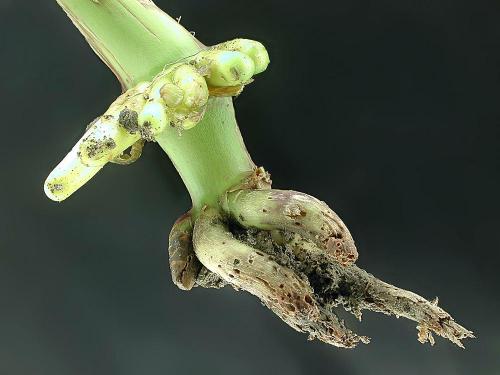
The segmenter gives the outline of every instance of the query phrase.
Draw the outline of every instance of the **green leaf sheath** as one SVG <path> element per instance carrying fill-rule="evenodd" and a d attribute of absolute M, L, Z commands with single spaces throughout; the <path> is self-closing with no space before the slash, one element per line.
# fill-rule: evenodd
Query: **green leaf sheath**
<path fill-rule="evenodd" d="M 149 1 L 139 0 L 56 0 L 84 36 L 90 45 L 97 54 L 117 76 L 124 88 L 130 88 L 142 81 L 149 81 L 168 64 L 199 52 L 203 46 L 184 28 L 180 24 Z"/>

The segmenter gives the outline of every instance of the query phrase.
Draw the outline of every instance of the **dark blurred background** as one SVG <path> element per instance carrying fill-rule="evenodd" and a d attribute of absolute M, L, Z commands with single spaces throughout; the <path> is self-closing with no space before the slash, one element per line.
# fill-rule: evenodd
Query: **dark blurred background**
<path fill-rule="evenodd" d="M 349 226 L 361 252 L 359 264 L 381 278 L 430 298 L 439 295 L 441 305 L 479 337 L 465 342 L 465 351 L 438 337 L 435 348 L 417 343 L 415 323 L 366 312 L 362 323 L 349 321 L 355 330 L 373 338 L 372 343 L 349 351 L 310 341 L 289 328 L 251 296 L 228 289 L 181 292 L 171 283 L 167 260 L 167 237 L 173 221 L 190 207 L 189 198 L 173 166 L 157 145 L 148 145 L 140 161 L 128 167 L 109 166 L 66 202 L 57 204 L 46 199 L 42 187 L 45 177 L 79 138 L 87 124 L 107 107 L 120 91 L 113 74 L 98 59 L 54 1 L 0 0 L 0 86 L 2 178 L 0 200 L 0 375 L 117 374 L 329 374 L 500 374 L 499 228 L 500 12 L 499 1 L 415 1 L 403 0 L 306 2 L 223 0 L 157 0 L 158 4 L 174 17 L 182 16 L 182 23 L 207 45 L 241 36 L 260 40 L 269 48 L 272 64 L 235 102 L 240 127 L 255 162 L 273 172 L 274 187 L 305 191 L 330 203 Z"/>

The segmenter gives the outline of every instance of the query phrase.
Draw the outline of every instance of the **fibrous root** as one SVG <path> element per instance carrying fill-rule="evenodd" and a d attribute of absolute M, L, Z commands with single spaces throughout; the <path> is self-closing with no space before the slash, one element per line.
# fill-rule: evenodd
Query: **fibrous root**
<path fill-rule="evenodd" d="M 385 283 L 353 264 L 358 254 L 351 235 L 343 222 L 325 203 L 305 194 L 292 191 L 265 189 L 237 189 L 228 193 L 222 198 L 220 207 L 205 207 L 195 220 L 189 212 L 175 224 L 170 236 L 169 252 L 173 282 L 181 288 L 188 290 L 194 286 L 219 287 L 229 284 L 238 290 L 244 290 L 254 295 L 285 322 L 297 331 L 307 333 L 310 339 L 317 339 L 334 346 L 352 348 L 360 342 L 369 343 L 368 337 L 358 335 L 347 328 L 334 312 L 337 307 L 342 307 L 361 320 L 361 310 L 365 309 L 399 317 L 403 317 L 418 322 L 418 341 L 434 343 L 433 333 L 448 339 L 462 348 L 461 339 L 474 337 L 471 332 L 455 322 L 451 316 L 437 305 L 437 300 L 430 302 L 416 294 Z"/>

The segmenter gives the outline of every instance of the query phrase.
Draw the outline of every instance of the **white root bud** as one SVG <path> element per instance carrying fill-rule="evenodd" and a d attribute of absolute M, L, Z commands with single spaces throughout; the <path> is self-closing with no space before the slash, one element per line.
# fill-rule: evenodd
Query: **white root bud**
<path fill-rule="evenodd" d="M 153 141 L 155 136 L 161 133 L 165 129 L 169 122 L 165 108 L 162 102 L 158 101 L 153 101 L 147 103 L 142 110 L 138 116 L 139 130 L 142 138 L 149 141 Z"/>
<path fill-rule="evenodd" d="M 79 141 L 66 156 L 49 175 L 45 182 L 44 187 L 45 194 L 52 200 L 57 201 L 62 201 L 68 197 L 89 180 L 104 166 L 90 166 L 83 163 L 78 154 L 81 143 Z"/>

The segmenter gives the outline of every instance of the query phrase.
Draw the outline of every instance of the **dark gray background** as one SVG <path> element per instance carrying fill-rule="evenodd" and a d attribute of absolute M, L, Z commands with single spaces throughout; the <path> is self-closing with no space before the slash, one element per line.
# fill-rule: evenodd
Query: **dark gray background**
<path fill-rule="evenodd" d="M 172 164 L 156 145 L 148 145 L 141 160 L 129 167 L 109 166 L 87 186 L 61 205 L 46 199 L 42 186 L 47 174 L 79 138 L 88 122 L 101 113 L 120 91 L 117 81 L 90 49 L 54 1 L 0 0 L 0 81 L 2 181 L 0 199 L 0 375 L 49 374 L 193 374 L 200 371 L 210 374 L 500 374 L 499 295 L 499 234 L 500 6 L 499 1 L 413 1 L 405 0 L 305 2 L 224 0 L 166 0 L 156 2 L 173 16 L 182 15 L 182 22 L 208 45 L 236 37 L 251 37 L 267 44 L 273 64 L 235 102 L 240 127 L 254 160 L 272 172 L 275 187 L 305 191 L 328 202 L 348 224 L 361 252 L 359 264 L 384 279 L 431 298 L 438 294 L 442 306 L 478 336 L 464 351 L 439 338 L 434 348 L 417 343 L 415 323 L 366 312 L 362 323 L 353 323 L 356 330 L 373 338 L 370 345 L 347 351 L 311 341 L 290 329 L 251 296 L 228 289 L 181 292 L 172 285 L 167 263 L 167 236 L 173 221 L 190 207 L 188 196 Z"/>

